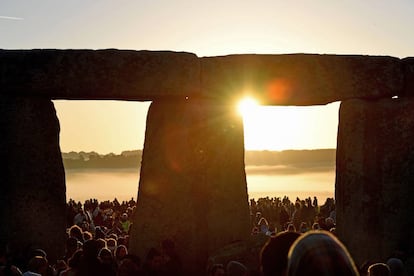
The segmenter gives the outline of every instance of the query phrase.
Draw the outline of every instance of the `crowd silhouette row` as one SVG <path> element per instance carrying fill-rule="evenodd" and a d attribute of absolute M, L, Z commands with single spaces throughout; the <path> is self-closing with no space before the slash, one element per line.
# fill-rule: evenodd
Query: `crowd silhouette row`
<path fill-rule="evenodd" d="M 259 266 L 255 268 L 249 267 L 240 260 L 232 260 L 226 263 L 213 263 L 206 266 L 205 275 L 213 276 L 224 275 L 261 275 L 265 276 L 288 275 L 403 275 L 404 255 L 391 255 L 385 260 L 370 260 L 357 266 L 347 249 L 336 236 L 336 221 L 335 200 L 329 197 L 323 205 L 319 205 L 317 197 L 311 198 L 291 200 L 286 196 L 282 198 L 262 198 L 250 200 L 251 230 L 252 238 L 259 237 L 266 239 L 257 257 Z M 5 243 L 0 245 L 0 275 L 32 275 L 55 276 L 90 275 L 118 276 L 141 275 L 147 276 L 168 275 L 185 275 L 185 265 L 177 253 L 175 243 L 172 239 L 161 240 L 158 248 L 151 248 L 143 258 L 129 253 L 129 233 L 133 225 L 131 218 L 137 203 L 132 199 L 121 203 L 117 200 L 99 202 L 95 199 L 86 200 L 83 204 L 70 199 L 67 205 L 67 235 L 65 255 L 54 263 L 49 263 L 46 252 L 40 248 L 32 248 L 18 258 L 10 256 Z"/>

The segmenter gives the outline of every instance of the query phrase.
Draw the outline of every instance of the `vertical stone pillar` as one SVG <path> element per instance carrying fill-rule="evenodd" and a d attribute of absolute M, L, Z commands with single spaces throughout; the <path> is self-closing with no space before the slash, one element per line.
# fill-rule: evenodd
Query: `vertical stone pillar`
<path fill-rule="evenodd" d="M 48 252 L 48 258 L 52 261 L 64 254 L 65 240 L 65 214 L 66 208 L 65 177 L 59 144 L 59 125 L 53 104 L 50 100 L 35 98 L 17 98 L 2 96 L 0 100 L 0 159 L 3 163 L 0 167 L 0 242 L 7 242 L 13 254 L 29 253 L 20 251 L 41 248 Z"/>
<path fill-rule="evenodd" d="M 174 240 L 188 275 L 202 275 L 205 271 L 207 258 L 213 251 L 234 241 L 247 239 L 249 235 L 249 215 L 246 177 L 244 169 L 244 144 L 242 120 L 236 114 L 232 106 L 218 105 L 206 100 L 179 100 L 156 101 L 151 104 L 147 119 L 147 125 L 140 178 L 137 207 L 134 217 L 130 243 L 131 251 L 144 258 L 150 247 L 159 247 L 161 239 L 170 238 Z"/>
<path fill-rule="evenodd" d="M 337 228 L 338 234 L 359 264 L 367 260 L 384 260 L 396 251 L 401 251 L 409 256 L 413 254 L 414 223 L 412 216 L 414 209 L 414 113 L 414 98 L 399 98 L 374 101 L 350 100 L 341 103 L 340 112 L 337 151 L 336 180 Z"/>

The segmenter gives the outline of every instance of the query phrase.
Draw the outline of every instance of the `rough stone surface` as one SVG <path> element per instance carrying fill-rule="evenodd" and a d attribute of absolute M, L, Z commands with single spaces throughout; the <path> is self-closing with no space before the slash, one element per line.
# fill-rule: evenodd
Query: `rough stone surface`
<path fill-rule="evenodd" d="M 153 100 L 161 97 L 185 97 L 197 91 L 199 84 L 199 60 L 194 54 L 162 51 L 137 51 L 109 49 L 106 50 L 0 50 L 0 94 L 24 95 L 39 96 L 56 99 L 114 99 L 137 100 Z"/>
<path fill-rule="evenodd" d="M 0 100 L 0 131 L 1 135 L 0 152 L 0 159 L 3 163 L 0 167 L 0 242 L 9 242 L 12 253 L 18 254 L 23 250 L 38 248 L 43 248 L 48 254 L 48 258 L 52 261 L 59 257 L 63 256 L 65 245 L 66 235 L 65 231 L 66 225 L 65 214 L 66 210 L 65 175 L 59 147 L 59 125 L 53 104 L 50 100 L 44 99 L 22 98 L 11 98 L 2 96 Z"/>
<path fill-rule="evenodd" d="M 376 101 L 350 100 L 341 103 L 337 150 L 336 182 L 337 220 L 338 235 L 344 242 L 358 263 L 368 260 L 384 260 L 396 251 L 401 251 L 412 257 L 412 253 L 414 237 L 414 222 L 411 218 L 414 211 L 414 204 L 412 198 L 414 194 L 414 143 L 414 98 L 402 98 L 398 99 L 387 99 Z"/>
<path fill-rule="evenodd" d="M 403 95 L 406 96 L 414 96 L 414 57 L 410 57 L 402 60 L 402 62 L 404 70 L 404 88 Z"/>
<path fill-rule="evenodd" d="M 353 98 L 378 98 L 394 96 L 402 90 L 403 78 L 401 63 L 397 58 L 381 56 L 354 56 L 332 55 L 296 54 L 289 55 L 236 55 L 202 58 L 201 63 L 201 88 L 203 95 L 220 100 L 236 97 L 245 92 L 253 94 L 265 105 L 318 105 Z"/>
<path fill-rule="evenodd" d="M 249 237 L 250 228 L 246 179 L 244 168 L 244 150 L 242 121 L 229 106 L 217 105 L 205 100 L 178 100 L 174 101 L 156 101 L 151 104 L 147 119 L 147 125 L 139 187 L 137 209 L 133 218 L 134 222 L 130 240 L 131 251 L 144 257 L 150 247 L 157 247 L 162 239 L 169 238 L 173 239 L 186 267 L 188 275 L 202 275 L 205 270 L 208 256 L 219 248 L 236 241 L 242 241 Z"/>
<path fill-rule="evenodd" d="M 45 49 L 41 50 L 0 50 L 0 94 L 41 96 L 56 99 L 112 99 L 145 101 L 163 98 L 194 98 L 201 97 L 224 101 L 238 99 L 248 90 L 261 100 L 262 104 L 271 105 L 317 105 L 354 98 L 373 99 L 403 95 L 404 79 L 404 67 L 400 59 L 385 56 L 337 55 L 297 54 L 281 55 L 254 55 L 250 54 L 200 58 L 191 53 L 164 51 L 139 51 L 110 49 L 104 50 L 60 50 Z M 410 59 L 405 60 L 410 64 Z"/>
<path fill-rule="evenodd" d="M 414 185 L 414 96 L 414 58 L 399 59 L 390 57 L 321 55 L 241 55 L 201 58 L 189 53 L 111 50 L 0 50 L 0 157 L 5 165 L 0 166 L 0 242 L 8 241 L 14 253 L 24 248 L 43 247 L 52 261 L 63 254 L 65 234 L 65 180 L 59 145 L 59 126 L 51 99 L 110 99 L 154 101 L 149 111 L 140 182 L 138 201 L 131 238 L 131 252 L 137 253 L 143 258 L 150 247 L 157 247 L 163 238 L 173 238 L 187 268 L 188 275 L 199 275 L 204 271 L 207 259 L 224 249 L 239 245 L 230 255 L 234 256 L 244 252 L 249 230 L 249 221 L 241 119 L 234 116 L 228 105 L 249 90 L 266 105 L 316 105 L 342 100 L 338 136 L 336 189 L 338 234 L 347 246 L 358 263 L 368 260 L 385 258 L 397 250 L 407 253 L 410 270 L 414 268 L 413 205 Z"/>

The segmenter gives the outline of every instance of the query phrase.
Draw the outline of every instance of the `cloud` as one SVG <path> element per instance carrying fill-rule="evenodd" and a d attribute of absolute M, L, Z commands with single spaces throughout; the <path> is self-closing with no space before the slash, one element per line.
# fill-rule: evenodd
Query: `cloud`
<path fill-rule="evenodd" d="M 24 20 L 24 18 L 17 17 L 5 16 L 0 15 L 0 19 L 13 20 Z"/>

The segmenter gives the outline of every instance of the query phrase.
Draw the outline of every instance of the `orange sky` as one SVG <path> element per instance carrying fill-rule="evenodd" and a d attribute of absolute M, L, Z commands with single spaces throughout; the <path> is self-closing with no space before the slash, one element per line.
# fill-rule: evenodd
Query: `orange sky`
<path fill-rule="evenodd" d="M 44 0 L 29 0 L 25 1 L 3 0 L 0 4 L 0 48 L 9 49 L 55 48 L 60 49 L 100 49 L 109 48 L 143 50 L 167 50 L 192 52 L 200 57 L 232 54 L 255 53 L 277 54 L 298 53 L 388 55 L 402 58 L 413 55 L 414 41 L 412 30 L 414 23 L 414 1 L 404 0 L 389 1 L 383 0 L 371 1 L 351 0 L 347 1 L 313 0 L 287 1 L 270 0 L 248 1 L 244 0 L 212 1 L 193 0 L 91 1 L 76 0 L 66 1 Z M 145 116 L 149 103 L 72 101 L 54 101 L 61 124 L 61 151 L 79 150 L 118 153 L 124 150 L 142 148 L 145 126 Z M 328 106 L 314 107 L 267 107 L 246 119 L 246 149 L 328 148 L 335 147 L 338 115 L 338 102 Z M 273 126 L 269 128 L 259 122 L 266 119 Z"/>

